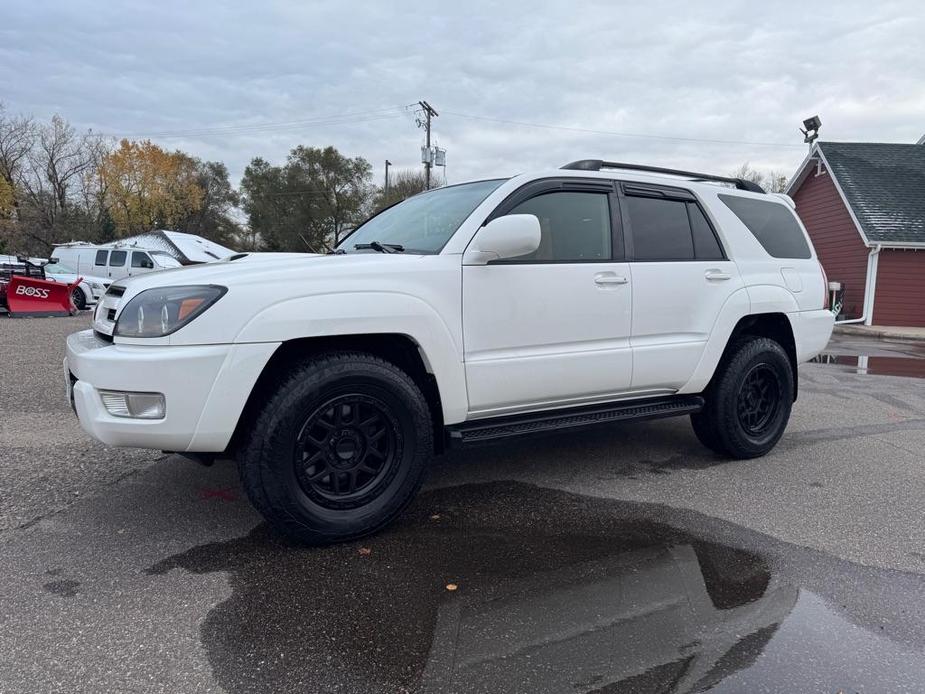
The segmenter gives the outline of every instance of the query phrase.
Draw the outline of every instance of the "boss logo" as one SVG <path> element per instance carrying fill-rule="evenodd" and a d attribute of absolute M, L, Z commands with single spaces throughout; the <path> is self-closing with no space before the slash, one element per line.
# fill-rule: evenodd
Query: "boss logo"
<path fill-rule="evenodd" d="M 16 295 L 26 296 L 38 298 L 48 298 L 49 294 L 49 289 L 21 285 L 16 288 Z"/>

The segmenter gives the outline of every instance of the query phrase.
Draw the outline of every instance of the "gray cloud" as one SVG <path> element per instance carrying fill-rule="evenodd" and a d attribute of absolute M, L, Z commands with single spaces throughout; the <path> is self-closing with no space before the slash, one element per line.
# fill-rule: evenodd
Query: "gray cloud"
<path fill-rule="evenodd" d="M 235 179 L 254 155 L 280 162 L 294 144 L 334 145 L 347 154 L 366 156 L 378 170 L 385 157 L 400 166 L 416 166 L 422 135 L 407 111 L 369 112 L 426 99 L 442 114 L 434 123 L 437 141 L 448 149 L 449 180 L 502 174 L 594 156 L 728 172 L 743 162 L 791 172 L 805 154 L 796 127 L 805 116 L 820 113 L 826 139 L 913 142 L 925 132 L 925 49 L 920 39 L 925 25 L 920 2 L 842 2 L 820 7 L 797 3 L 711 2 L 524 2 L 410 3 L 292 2 L 288 3 L 112 2 L 53 0 L 5 7 L 0 28 L 0 96 L 10 109 L 46 118 L 57 111 L 76 125 L 107 133 L 141 136 L 228 164 Z M 464 117 L 474 116 L 592 130 L 781 145 L 735 144 L 617 136 L 519 125 Z M 325 124 L 305 122 L 322 116 L 365 113 Z"/>

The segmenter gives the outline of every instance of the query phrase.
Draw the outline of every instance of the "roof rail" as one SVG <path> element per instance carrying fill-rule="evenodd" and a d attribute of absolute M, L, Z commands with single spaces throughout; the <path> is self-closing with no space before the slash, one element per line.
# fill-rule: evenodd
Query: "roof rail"
<path fill-rule="evenodd" d="M 591 159 L 585 159 L 572 162 L 561 167 L 564 170 L 598 171 L 602 169 L 619 169 L 657 173 L 681 176 L 696 180 L 721 182 L 734 184 L 737 189 L 760 193 L 767 192 L 758 184 L 741 178 L 729 177 L 658 167 L 636 164 L 613 162 Z"/>

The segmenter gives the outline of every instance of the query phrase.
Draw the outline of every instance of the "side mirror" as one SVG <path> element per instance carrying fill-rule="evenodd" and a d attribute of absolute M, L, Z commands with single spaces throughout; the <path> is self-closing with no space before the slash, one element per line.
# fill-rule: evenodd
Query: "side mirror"
<path fill-rule="evenodd" d="M 539 221 L 536 216 L 529 214 L 514 214 L 496 218 L 481 228 L 472 240 L 463 257 L 463 265 L 484 265 L 492 261 L 518 257 L 535 252 L 539 247 L 541 240 L 541 229 Z"/>

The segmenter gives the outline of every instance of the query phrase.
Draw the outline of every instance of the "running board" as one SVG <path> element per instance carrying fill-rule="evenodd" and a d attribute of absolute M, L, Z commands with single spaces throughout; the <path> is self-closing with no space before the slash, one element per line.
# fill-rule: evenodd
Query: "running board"
<path fill-rule="evenodd" d="M 450 446 L 461 446 L 495 442 L 517 437 L 553 432 L 569 431 L 587 427 L 623 421 L 652 419 L 696 413 L 703 409 L 704 399 L 698 395 L 682 395 L 657 398 L 651 398 L 598 405 L 555 410 L 477 420 L 447 427 Z"/>

